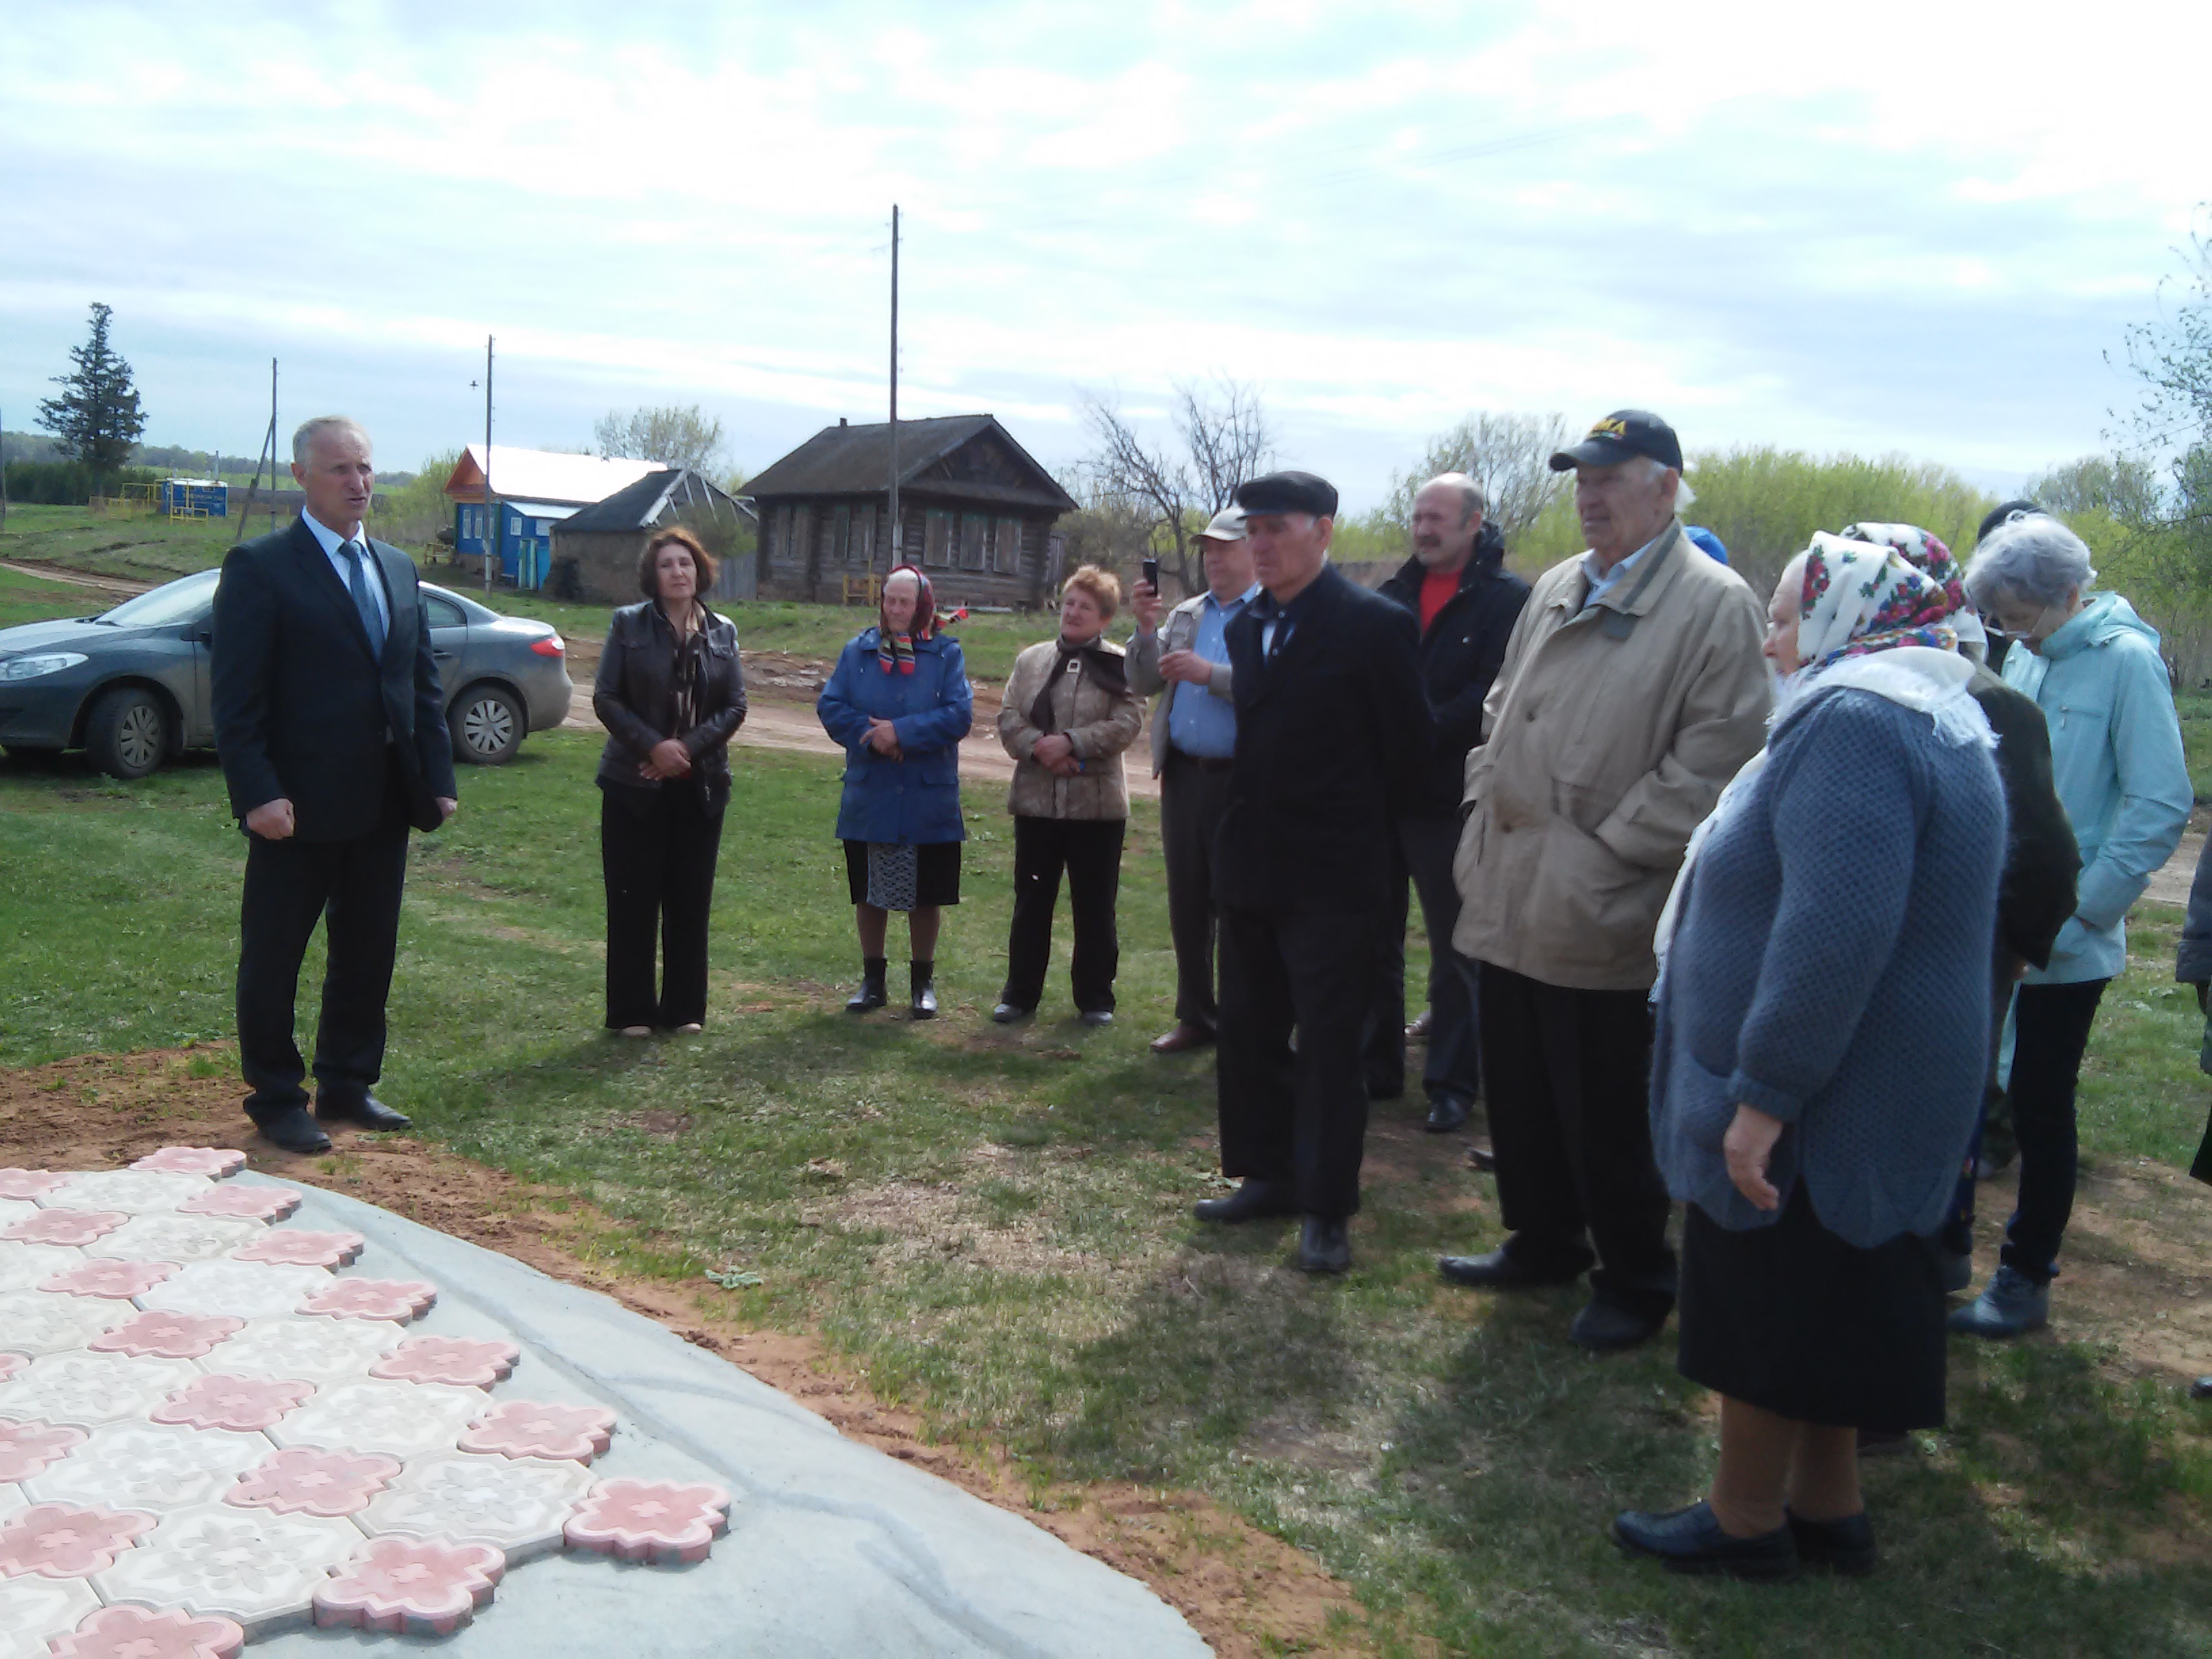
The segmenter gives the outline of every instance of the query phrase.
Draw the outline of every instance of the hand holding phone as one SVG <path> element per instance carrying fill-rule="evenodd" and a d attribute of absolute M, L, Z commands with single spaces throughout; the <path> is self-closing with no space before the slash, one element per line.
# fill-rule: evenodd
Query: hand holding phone
<path fill-rule="evenodd" d="M 1142 560 L 1141 566 L 1143 579 L 1157 595 L 1159 590 L 1160 574 L 1160 562 L 1157 557 L 1148 556 Z"/>

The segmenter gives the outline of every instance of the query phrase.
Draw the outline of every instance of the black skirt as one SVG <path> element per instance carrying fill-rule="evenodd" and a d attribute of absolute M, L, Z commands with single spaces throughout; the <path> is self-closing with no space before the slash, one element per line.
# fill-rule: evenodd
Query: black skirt
<path fill-rule="evenodd" d="M 1869 1250 L 1854 1247 L 1820 1225 L 1801 1182 L 1773 1226 L 1740 1231 L 1723 1229 L 1694 1204 L 1687 1206 L 1680 1271 L 1679 1369 L 1683 1376 L 1717 1392 L 1799 1422 L 1894 1431 L 1941 1426 L 1945 1418 L 1947 1305 L 1933 1242 L 1906 1233 Z"/>
<path fill-rule="evenodd" d="M 918 845 L 916 905 L 921 907 L 957 906 L 960 902 L 960 880 L 963 843 L 958 841 Z M 850 902 L 857 906 L 866 902 L 868 888 L 867 842 L 848 839 L 842 842 L 846 860 Z"/>

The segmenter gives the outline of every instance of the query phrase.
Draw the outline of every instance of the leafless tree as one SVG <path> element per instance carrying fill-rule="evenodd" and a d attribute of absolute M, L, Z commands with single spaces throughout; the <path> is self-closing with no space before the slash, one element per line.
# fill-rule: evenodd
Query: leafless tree
<path fill-rule="evenodd" d="M 1528 527 L 1571 482 L 1571 474 L 1550 471 L 1548 458 L 1567 444 L 1569 435 L 1563 416 L 1486 412 L 1474 413 L 1430 441 L 1419 465 L 1410 473 L 1395 473 L 1388 514 L 1401 525 L 1409 524 L 1413 497 L 1428 479 L 1447 471 L 1464 471 L 1482 488 L 1487 504 L 1486 514 L 1510 539 Z"/>
<path fill-rule="evenodd" d="M 595 422 L 594 451 L 602 457 L 653 460 L 665 466 L 703 469 L 720 455 L 725 438 L 720 417 L 708 417 L 696 404 L 687 407 L 675 405 L 611 411 Z"/>
<path fill-rule="evenodd" d="M 1133 520 L 1144 526 L 1145 545 L 1162 560 L 1164 576 L 1171 576 L 1188 593 L 1204 584 L 1194 541 L 1207 520 L 1231 502 L 1237 487 L 1265 469 L 1273 458 L 1274 437 L 1255 387 L 1222 376 L 1212 384 L 1176 383 L 1170 410 L 1171 442 L 1150 442 L 1109 397 L 1085 393 L 1082 412 L 1095 443 L 1082 468 L 1095 508 L 1125 525 Z"/>

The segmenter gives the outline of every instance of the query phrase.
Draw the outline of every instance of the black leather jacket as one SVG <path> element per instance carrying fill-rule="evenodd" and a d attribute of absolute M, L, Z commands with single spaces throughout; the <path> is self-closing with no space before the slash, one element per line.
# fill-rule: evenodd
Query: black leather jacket
<path fill-rule="evenodd" d="M 673 708 L 677 642 L 673 630 L 656 604 L 647 600 L 613 612 L 596 674 L 592 702 L 594 712 L 609 733 L 597 776 L 600 783 L 648 789 L 660 787 L 659 781 L 642 778 L 638 770 L 655 744 L 672 736 L 681 741 L 692 757 L 693 770 L 686 781 L 710 806 L 726 802 L 731 783 L 726 748 L 748 712 L 734 624 L 708 610 L 694 723 L 687 730 L 676 731 Z"/>

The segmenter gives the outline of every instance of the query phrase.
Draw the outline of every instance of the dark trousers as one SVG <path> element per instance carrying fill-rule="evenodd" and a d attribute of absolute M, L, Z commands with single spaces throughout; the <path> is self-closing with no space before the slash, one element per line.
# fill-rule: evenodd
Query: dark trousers
<path fill-rule="evenodd" d="M 236 1005 L 241 1069 L 250 1090 L 245 1109 L 258 1121 L 306 1103 L 306 1066 L 295 1039 L 295 1013 L 300 966 L 319 919 L 326 927 L 326 960 L 313 1069 L 320 1093 L 356 1100 L 368 1094 L 380 1077 L 386 1038 L 386 1001 L 392 975 L 408 842 L 404 785 L 389 781 L 384 822 L 370 835 L 340 842 L 272 841 L 250 835 L 243 888 Z"/>
<path fill-rule="evenodd" d="M 1671 1203 L 1654 1158 L 1648 1125 L 1651 1013 L 1644 991 L 1589 991 L 1552 986 L 1485 963 L 1479 981 L 1480 1028 L 1497 1178 L 1510 1258 L 1541 1274 L 1571 1276 L 1597 1262 L 1590 1280 L 1595 1294 L 1639 1313 L 1663 1316 L 1675 1297 L 1676 1261 L 1665 1236 Z"/>
<path fill-rule="evenodd" d="M 2056 1277 L 2057 1255 L 2072 1207 L 2077 1176 L 2076 1088 L 2080 1067 L 2099 1003 L 2108 981 L 2095 980 L 2068 984 L 2023 984 L 2019 989 L 2008 1094 L 2020 1151 L 2016 1207 L 2008 1223 L 2000 1261 L 2039 1285 Z"/>
<path fill-rule="evenodd" d="M 1073 925 L 1071 979 L 1074 1005 L 1079 1012 L 1113 1011 L 1119 953 L 1115 908 L 1127 819 L 1066 820 L 1015 816 L 1015 896 L 1008 946 L 1008 970 L 1001 1000 L 1024 1009 L 1034 1009 L 1041 1000 L 1049 961 L 1053 921 L 1064 870 L 1069 888 Z"/>
<path fill-rule="evenodd" d="M 1224 907 L 1220 915 L 1220 1022 L 1218 1031 L 1217 1089 L 1224 1173 L 1232 1177 L 1293 1182 L 1298 1208 L 1308 1214 L 1340 1218 L 1357 1212 L 1367 1109 L 1361 1050 L 1379 940 L 1373 913 L 1272 912 Z"/>
<path fill-rule="evenodd" d="M 635 1026 L 672 1027 L 704 1021 L 708 998 L 708 939 L 712 894 L 724 811 L 703 805 L 696 791 L 681 781 L 655 790 L 611 785 L 602 788 L 601 841 L 607 917 L 606 1024 L 611 1029 Z M 662 985 L 655 995 L 655 934 L 659 935 Z"/>
<path fill-rule="evenodd" d="M 1211 1032 L 1218 1022 L 1215 981 L 1216 923 L 1213 871 L 1217 832 L 1226 802 L 1229 772 L 1225 763 L 1206 763 L 1170 749 L 1164 769 L 1161 795 L 1161 830 L 1164 853 L 1170 931 L 1177 964 L 1176 1020 Z"/>
<path fill-rule="evenodd" d="M 1987 1050 L 1988 1073 L 1982 1117 L 1967 1147 L 1960 1178 L 1955 1188 L 1951 1210 L 1937 1236 L 1940 1249 L 1954 1255 L 1971 1254 L 1975 1207 L 1976 1170 L 1984 1131 L 1992 1109 L 2003 1100 L 2004 1092 L 1996 1079 L 2002 1035 L 2022 961 L 2000 945 L 1992 963 L 1990 1024 Z"/>
<path fill-rule="evenodd" d="M 1419 815 L 1400 819 L 1392 882 L 1395 914 L 1387 919 L 1366 1055 L 1366 1074 L 1376 1092 L 1393 1095 L 1402 1090 L 1406 1054 L 1405 935 L 1409 910 L 1407 884 L 1418 893 L 1431 956 L 1427 993 L 1431 1022 L 1423 1077 L 1425 1092 L 1431 1101 L 1447 1094 L 1471 1103 L 1480 1093 L 1481 1078 L 1475 983 L 1480 970 L 1450 945 L 1462 906 L 1453 870 L 1460 832 L 1455 818 L 1442 815 Z"/>

